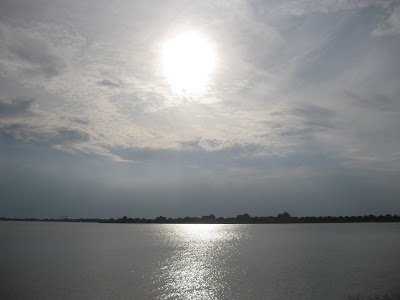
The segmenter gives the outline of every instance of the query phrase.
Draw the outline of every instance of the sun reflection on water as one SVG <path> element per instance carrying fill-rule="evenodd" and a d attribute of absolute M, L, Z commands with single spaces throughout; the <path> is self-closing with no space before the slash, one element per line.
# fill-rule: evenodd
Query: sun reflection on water
<path fill-rule="evenodd" d="M 234 244 L 243 237 L 233 234 L 234 231 L 227 230 L 229 225 L 203 224 L 185 224 L 170 227 L 171 246 L 175 248 L 172 255 L 165 260 L 158 268 L 159 271 L 155 279 L 158 291 L 153 291 L 158 297 L 162 295 L 161 299 L 216 299 L 227 298 L 229 295 L 229 286 L 226 280 L 227 275 L 227 270 L 235 271 L 235 264 L 232 264 L 232 256 L 237 249 Z"/>

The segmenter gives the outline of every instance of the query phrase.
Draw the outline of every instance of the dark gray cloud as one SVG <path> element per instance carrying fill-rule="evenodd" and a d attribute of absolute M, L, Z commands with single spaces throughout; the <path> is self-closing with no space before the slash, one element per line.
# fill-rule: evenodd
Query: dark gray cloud
<path fill-rule="evenodd" d="M 26 136 L 25 132 L 29 131 L 29 127 L 23 124 L 13 123 L 9 124 L 7 124 L 0 126 L 0 135 L 8 139 L 13 139 Z"/>
<path fill-rule="evenodd" d="M 36 99 L 28 99 L 20 98 L 18 99 L 13 99 L 9 102 L 4 101 L 0 99 L 0 117 L 10 117 L 22 114 L 28 112 L 32 104 L 35 100 Z"/>
<path fill-rule="evenodd" d="M 22 37 L 16 40 L 11 44 L 9 46 L 9 50 L 16 55 L 21 59 L 31 64 L 31 68 L 26 70 L 26 72 L 34 74 L 39 73 L 43 75 L 48 78 L 50 78 L 58 75 L 64 70 L 66 66 L 62 58 L 53 54 L 49 49 L 47 45 L 42 41 L 38 40 L 28 37 Z"/>
<path fill-rule="evenodd" d="M 316 130 L 322 127 L 329 128 L 335 128 L 335 120 L 337 117 L 337 113 L 330 109 L 315 105 L 306 104 L 295 108 L 294 107 L 293 114 L 300 117 L 303 119 L 305 125 L 310 126 L 309 130 L 312 128 Z"/>
<path fill-rule="evenodd" d="M 56 135 L 49 140 L 53 143 L 62 144 L 67 144 L 71 142 L 75 142 L 88 141 L 89 139 L 89 135 L 80 131 L 76 130 L 73 130 L 65 128 L 61 128 L 56 131 Z"/>
<path fill-rule="evenodd" d="M 225 150 L 230 150 L 228 149 L 236 148 L 236 146 L 234 145 L 226 149 L 223 145 L 223 141 L 215 139 L 201 139 L 200 137 L 200 139 L 189 141 L 182 142 L 180 143 L 183 149 L 188 150 L 199 150 L 214 149 L 218 149 L 225 148 Z"/>
<path fill-rule="evenodd" d="M 365 95 L 358 94 L 354 92 L 348 91 L 344 93 L 352 100 L 354 100 L 355 104 L 369 109 L 376 110 L 398 112 L 400 111 L 400 102 L 395 100 L 388 96 L 383 94 L 377 93 Z"/>
<path fill-rule="evenodd" d="M 34 142 L 35 144 L 52 145 L 69 145 L 72 143 L 86 142 L 91 138 L 88 134 L 78 130 L 65 128 L 58 128 L 53 132 L 49 132 L 43 133 L 37 128 L 18 123 L 8 123 L 0 126 L 0 135 L 1 135 L 7 138 L 16 138 L 27 141 Z"/>
<path fill-rule="evenodd" d="M 103 86 L 115 87 L 119 87 L 119 84 L 117 84 L 109 80 L 105 79 L 97 83 L 98 85 Z"/>
<path fill-rule="evenodd" d="M 80 119 L 80 118 L 75 117 L 70 119 L 71 121 L 76 123 L 85 125 L 89 125 L 89 122 L 85 120 Z"/>
<path fill-rule="evenodd" d="M 314 133 L 319 132 L 321 129 L 313 127 L 308 127 L 304 128 L 298 128 L 286 130 L 285 130 L 279 133 L 282 135 L 285 136 L 292 136 L 307 137 Z"/>
<path fill-rule="evenodd" d="M 202 149 L 201 145 L 199 140 L 194 140 L 196 141 L 190 141 L 182 142 L 181 144 L 183 148 L 183 149 L 192 150 L 198 150 Z"/>

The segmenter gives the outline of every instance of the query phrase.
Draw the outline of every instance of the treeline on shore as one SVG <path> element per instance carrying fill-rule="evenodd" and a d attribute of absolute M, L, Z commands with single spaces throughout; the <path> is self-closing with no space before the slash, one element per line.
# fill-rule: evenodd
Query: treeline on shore
<path fill-rule="evenodd" d="M 400 300 L 400 291 L 399 289 L 395 289 L 397 290 L 387 292 L 384 294 L 380 296 L 374 295 L 376 296 L 363 296 L 360 294 L 347 296 L 345 299 L 346 300 Z"/>
<path fill-rule="evenodd" d="M 219 217 L 217 218 L 213 215 L 198 217 L 168 218 L 161 216 L 154 219 L 138 218 L 130 218 L 125 216 L 121 218 L 115 218 L 104 219 L 98 218 L 69 218 L 65 217 L 54 219 L 24 218 L 14 218 L 0 217 L 0 221 L 37 221 L 60 222 L 87 222 L 110 223 L 155 223 L 174 224 L 195 223 L 218 224 L 264 224 L 287 223 L 352 223 L 375 222 L 400 222 L 400 216 L 388 214 L 375 216 L 376 215 L 352 216 L 339 216 L 299 217 L 292 217 L 287 213 L 276 216 L 262 217 L 252 217 L 247 214 L 236 216 L 238 217 L 227 218 Z"/>

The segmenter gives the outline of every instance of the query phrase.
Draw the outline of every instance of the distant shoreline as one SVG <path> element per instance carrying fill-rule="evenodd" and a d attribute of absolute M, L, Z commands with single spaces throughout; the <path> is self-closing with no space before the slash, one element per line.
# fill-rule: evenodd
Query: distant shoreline
<path fill-rule="evenodd" d="M 329 223 L 385 223 L 400 222 L 400 216 L 387 214 L 377 216 L 373 215 L 355 216 L 343 216 L 335 217 L 331 216 L 309 217 L 293 217 L 286 212 L 275 217 L 274 216 L 264 217 L 252 217 L 247 214 L 241 215 L 237 215 L 237 217 L 229 218 L 216 217 L 213 215 L 198 217 L 168 218 L 161 216 L 154 219 L 138 218 L 129 218 L 125 216 L 117 219 L 111 218 L 107 219 L 95 218 L 72 218 L 64 217 L 55 219 L 26 218 L 16 218 L 0 217 L 0 221 L 31 221 L 54 222 L 85 222 L 100 223 L 139 224 L 296 224 Z"/>

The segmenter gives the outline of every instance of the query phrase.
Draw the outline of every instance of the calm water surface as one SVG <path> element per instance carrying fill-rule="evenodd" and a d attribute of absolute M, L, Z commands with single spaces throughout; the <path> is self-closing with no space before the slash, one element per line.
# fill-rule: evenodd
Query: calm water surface
<path fill-rule="evenodd" d="M 381 223 L 353 224 L 200 225 L 119 224 L 20 222 L 0 222 L 0 299 L 90 299 L 284 299 L 343 299 L 347 295 L 361 292 L 365 295 L 380 294 L 400 285 L 400 224 Z"/>

